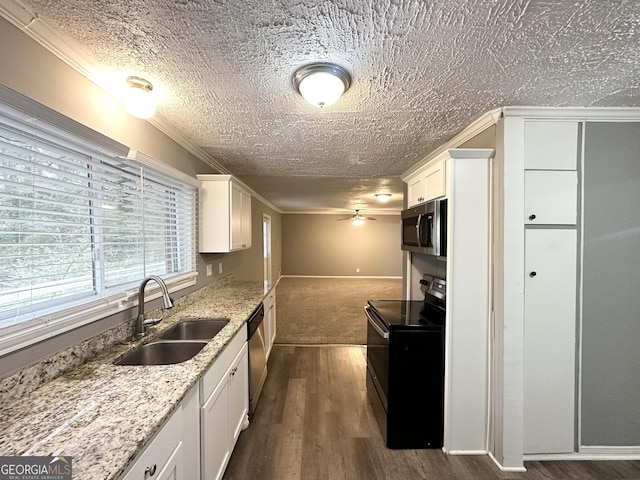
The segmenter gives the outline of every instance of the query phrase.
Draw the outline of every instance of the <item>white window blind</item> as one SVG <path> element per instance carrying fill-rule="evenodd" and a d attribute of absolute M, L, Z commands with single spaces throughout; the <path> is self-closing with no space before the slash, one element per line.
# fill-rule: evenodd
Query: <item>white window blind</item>
<path fill-rule="evenodd" d="M 62 321 L 65 309 L 75 308 L 76 316 L 78 305 L 112 305 L 116 300 L 122 304 L 125 292 L 150 274 L 169 278 L 195 272 L 196 232 L 195 223 L 196 187 L 134 160 L 117 156 L 105 148 L 4 105 L 0 107 L 0 341 L 6 332 L 28 330 Z"/>

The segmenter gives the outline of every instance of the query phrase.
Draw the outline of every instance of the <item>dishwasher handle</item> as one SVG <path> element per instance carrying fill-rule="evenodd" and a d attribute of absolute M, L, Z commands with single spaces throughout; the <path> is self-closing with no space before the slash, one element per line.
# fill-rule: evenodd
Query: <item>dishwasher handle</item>
<path fill-rule="evenodd" d="M 365 313 L 368 319 L 369 324 L 375 329 L 377 333 L 385 339 L 389 339 L 389 332 L 384 329 L 378 323 L 375 319 L 370 312 L 370 308 L 367 304 L 364 308 Z"/>

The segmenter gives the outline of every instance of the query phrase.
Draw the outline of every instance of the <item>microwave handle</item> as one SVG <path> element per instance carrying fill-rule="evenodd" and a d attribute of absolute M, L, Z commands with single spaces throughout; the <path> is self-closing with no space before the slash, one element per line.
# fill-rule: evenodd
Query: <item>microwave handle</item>
<path fill-rule="evenodd" d="M 422 222 L 421 221 L 423 214 L 419 214 L 417 220 L 416 225 L 416 229 L 417 241 L 418 247 L 422 247 L 421 242 L 421 233 L 422 235 L 421 226 Z"/>

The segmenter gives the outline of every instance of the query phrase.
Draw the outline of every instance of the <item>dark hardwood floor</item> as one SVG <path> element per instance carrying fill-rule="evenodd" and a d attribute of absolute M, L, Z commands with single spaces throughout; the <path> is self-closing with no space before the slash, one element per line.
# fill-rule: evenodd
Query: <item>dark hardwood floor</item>
<path fill-rule="evenodd" d="M 502 473 L 487 456 L 449 456 L 438 450 L 390 450 L 385 447 L 366 396 L 365 385 L 365 347 L 333 346 L 307 347 L 275 345 L 269 361 L 269 374 L 251 425 L 241 434 L 224 476 L 225 480 L 352 480 L 413 480 L 421 479 L 482 480 L 486 479 L 519 480 L 587 480 L 640 479 L 640 461 L 587 462 L 583 461 L 526 462 L 527 473 Z"/>

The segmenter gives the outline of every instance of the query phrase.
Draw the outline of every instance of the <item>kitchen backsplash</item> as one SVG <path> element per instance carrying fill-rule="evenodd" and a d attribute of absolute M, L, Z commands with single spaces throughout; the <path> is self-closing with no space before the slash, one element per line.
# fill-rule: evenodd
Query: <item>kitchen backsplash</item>
<path fill-rule="evenodd" d="M 78 344 L 61 351 L 36 364 L 29 366 L 18 372 L 0 380 L 0 403 L 9 402 L 28 394 L 44 384 L 85 363 L 104 351 L 119 343 L 128 341 L 132 338 L 135 326 L 135 318 L 129 322 L 120 325 Z M 233 278 L 231 274 L 209 285 L 176 300 L 172 309 L 165 311 L 165 318 L 169 318 L 181 310 L 199 301 L 219 287 L 227 285 Z M 160 308 L 149 312 L 149 316 L 160 315 Z"/>

